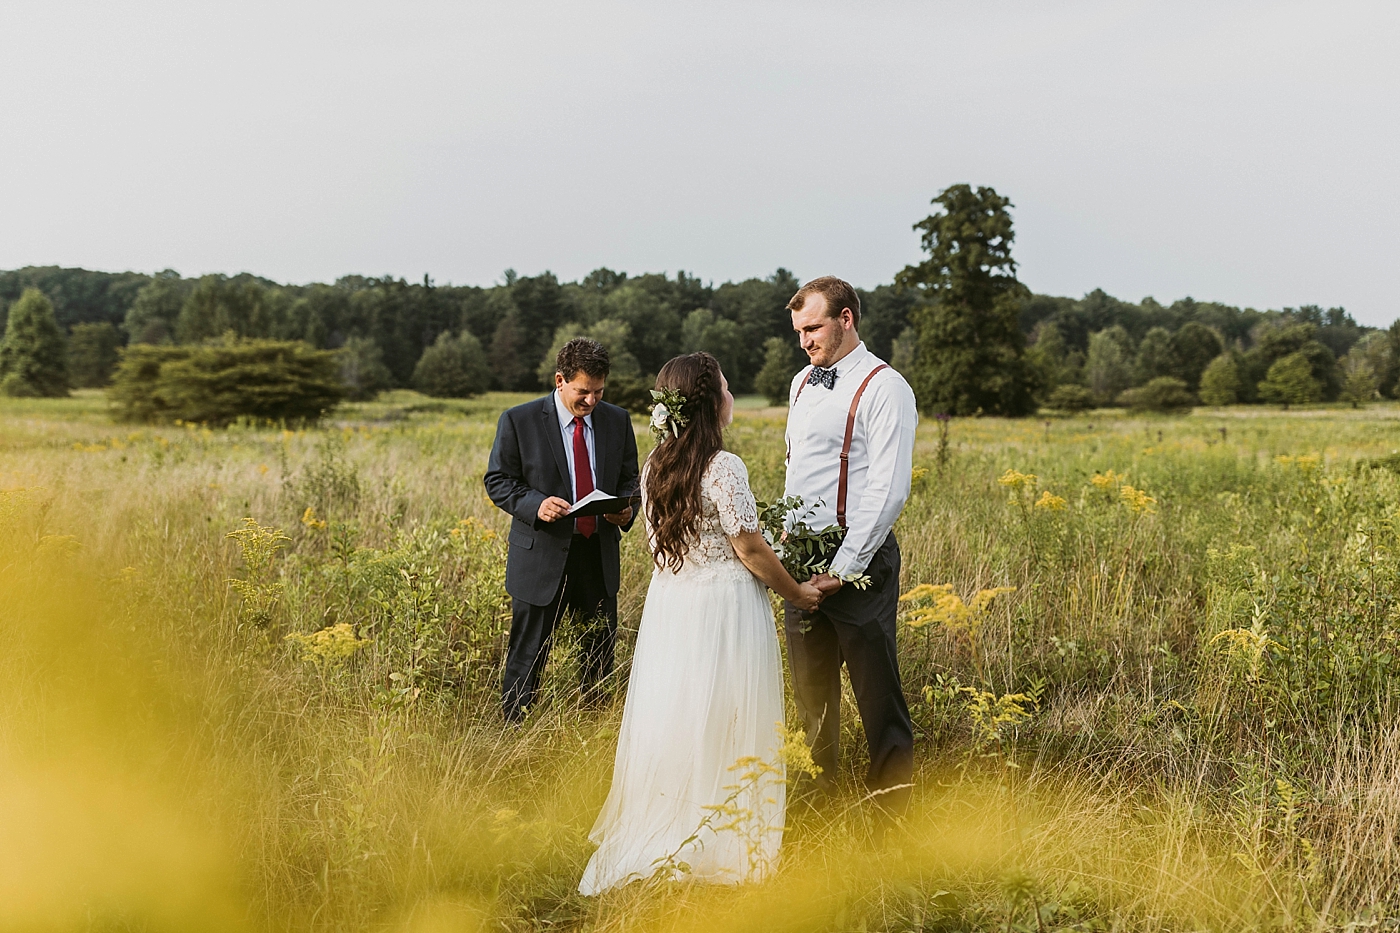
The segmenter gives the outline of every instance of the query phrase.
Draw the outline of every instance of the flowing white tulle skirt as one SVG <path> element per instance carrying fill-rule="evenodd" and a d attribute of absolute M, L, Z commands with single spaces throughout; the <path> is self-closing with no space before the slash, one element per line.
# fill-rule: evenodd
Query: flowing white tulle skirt
<path fill-rule="evenodd" d="M 760 880 L 774 867 L 781 842 L 785 805 L 780 729 L 784 716 L 781 662 L 772 612 L 764 587 L 736 561 L 733 569 L 684 568 L 680 574 L 654 572 L 638 631 L 610 793 L 589 837 L 599 847 L 586 867 L 578 890 L 587 895 L 653 875 L 720 883 Z"/>

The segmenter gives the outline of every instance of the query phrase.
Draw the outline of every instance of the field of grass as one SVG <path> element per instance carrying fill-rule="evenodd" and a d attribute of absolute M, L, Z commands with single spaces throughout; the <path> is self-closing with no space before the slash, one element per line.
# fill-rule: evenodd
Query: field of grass
<path fill-rule="evenodd" d="M 914 493 L 898 528 L 905 559 L 901 659 L 917 732 L 917 786 L 909 818 L 877 847 L 870 839 L 859 726 L 847 705 L 840 798 L 828 809 L 790 812 L 782 868 L 771 882 L 737 889 L 655 883 L 585 900 L 573 891 L 590 851 L 586 835 L 606 792 L 621 707 L 582 709 L 574 695 L 574 651 L 566 631 L 547 673 L 544 699 L 523 729 L 504 728 L 495 701 L 509 610 L 503 590 L 505 520 L 480 485 L 497 412 L 523 396 L 442 403 L 404 392 L 342 410 L 320 430 L 114 426 L 99 394 L 58 401 L 0 400 L 0 930 L 1112 930 L 1390 929 L 1400 923 L 1400 472 L 1400 408 L 1206 411 L 1179 418 L 1134 418 L 1115 411 L 1043 421 L 962 420 L 920 425 Z M 783 411 L 742 404 L 729 437 L 762 496 L 781 492 Z M 619 698 L 650 568 L 636 532 L 625 538 Z"/>

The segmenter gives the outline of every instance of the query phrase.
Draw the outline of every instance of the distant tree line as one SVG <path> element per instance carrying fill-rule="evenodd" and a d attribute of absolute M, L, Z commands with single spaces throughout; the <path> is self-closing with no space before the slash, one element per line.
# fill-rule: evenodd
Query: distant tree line
<path fill-rule="evenodd" d="M 639 407 L 659 366 L 678 353 L 706 349 L 719 359 L 737 392 L 760 392 L 781 403 L 792 375 L 803 365 L 785 305 L 801 283 L 788 269 L 739 282 L 707 283 L 687 273 L 633 275 L 600 268 L 576 282 L 560 282 L 552 273 L 521 277 L 509 269 L 499 284 L 483 288 L 348 275 L 332 284 L 285 285 L 252 275 L 183 277 L 170 269 L 153 275 L 29 266 L 0 274 L 0 309 L 7 335 L 0 353 L 0 392 L 44 395 L 109 384 L 123 347 L 231 346 L 230 341 L 297 341 L 334 354 L 344 395 L 362 399 L 392 387 L 412 387 L 439 396 L 466 396 L 493 389 L 536 392 L 551 384 L 553 352 L 568 338 L 584 333 L 608 345 L 615 359 L 609 397 Z M 903 271 L 893 283 L 862 292 L 861 334 L 871 349 L 910 377 L 924 411 L 1025 415 L 1039 406 L 1069 410 L 1117 404 L 1148 408 L 1259 402 L 1363 401 L 1400 395 L 1400 322 L 1385 331 L 1359 326 L 1343 308 L 1302 307 L 1263 311 L 1186 298 L 1165 306 L 1151 298 L 1129 303 L 1097 290 L 1078 299 L 1036 295 L 1016 280 L 1008 201 L 991 189 L 955 185 L 934 199 L 941 210 L 917 224 L 928 259 Z"/>
<path fill-rule="evenodd" d="M 150 276 L 32 267 L 0 274 L 0 309 L 7 310 L 27 288 L 36 288 L 51 300 L 55 322 L 67 334 L 69 378 L 74 386 L 105 385 L 110 379 L 119 346 L 144 344 L 183 346 L 237 338 L 303 341 L 315 348 L 339 351 L 343 378 L 352 397 L 366 397 L 389 387 L 414 387 L 440 395 L 466 395 L 493 389 L 533 391 L 552 384 L 552 355 L 567 338 L 584 333 L 607 344 L 615 357 L 612 393 L 646 398 L 644 387 L 667 359 L 679 353 L 704 349 L 718 357 L 738 392 L 753 392 L 755 376 L 774 355 L 766 342 L 777 337 L 782 349 L 776 361 L 785 383 L 801 364 L 785 304 L 801 283 L 784 268 L 765 278 L 713 285 L 686 274 L 631 276 L 602 268 L 576 282 L 560 282 L 551 273 L 521 277 L 508 269 L 501 284 L 489 287 L 440 285 L 392 278 L 344 277 L 333 284 L 283 285 L 251 275 L 186 277 L 169 270 Z M 864 294 L 863 334 L 877 352 L 889 355 L 894 340 L 907 325 L 913 294 L 887 285 Z"/>
<path fill-rule="evenodd" d="M 1054 407 L 1072 408 L 1121 403 L 1146 407 L 1175 407 L 1152 401 L 1167 392 L 1185 406 L 1196 398 L 1208 405 L 1263 402 L 1284 404 L 1344 400 L 1359 404 L 1376 397 L 1395 397 L 1400 356 L 1400 325 L 1383 331 L 1358 325 L 1342 307 L 1326 309 L 1310 305 L 1265 312 L 1185 299 L 1164 306 L 1150 298 L 1133 305 L 1096 290 L 1079 300 L 1032 295 L 1020 308 L 1020 326 L 1030 341 L 1027 356 L 1038 377 L 1040 401 Z M 1157 393 L 1141 391 L 1152 385 Z"/>

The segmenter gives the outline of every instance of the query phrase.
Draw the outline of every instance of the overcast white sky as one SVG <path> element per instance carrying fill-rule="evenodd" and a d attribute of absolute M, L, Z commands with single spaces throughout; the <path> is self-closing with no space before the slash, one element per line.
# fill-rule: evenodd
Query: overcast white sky
<path fill-rule="evenodd" d="M 1195 297 L 1258 307 L 1343 304 L 1364 323 L 1385 324 L 1400 315 L 1396 254 L 1400 232 L 1400 2 L 1104 3 L 773 2 L 373 3 L 3 0 L 0 12 L 0 268 L 53 263 L 111 270 L 247 271 L 298 283 L 360 272 L 489 285 L 508 267 L 575 278 L 600 265 L 631 272 L 686 270 L 715 282 L 791 269 L 803 279 L 830 272 L 873 287 L 920 255 L 912 223 L 929 213 L 929 199 L 952 182 L 991 185 L 1014 201 L 1021 278 L 1036 291 L 1077 296 L 1098 286 L 1125 299 Z"/>

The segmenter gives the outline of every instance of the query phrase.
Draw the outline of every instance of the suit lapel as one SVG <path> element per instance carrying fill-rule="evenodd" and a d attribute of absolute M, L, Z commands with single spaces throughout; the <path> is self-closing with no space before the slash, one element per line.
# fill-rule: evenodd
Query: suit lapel
<path fill-rule="evenodd" d="M 594 435 L 595 487 L 604 488 L 602 484 L 608 475 L 607 468 L 607 455 L 610 437 L 600 404 L 594 411 L 592 417 Z M 609 483 L 609 488 L 603 489 L 615 495 L 617 490 L 610 488 L 614 484 Z"/>
<path fill-rule="evenodd" d="M 545 397 L 541 412 L 545 420 L 545 432 L 548 444 L 553 453 L 563 485 L 568 491 L 568 499 L 572 502 L 574 498 L 574 492 L 570 478 L 567 456 L 565 451 L 553 393 Z"/>

